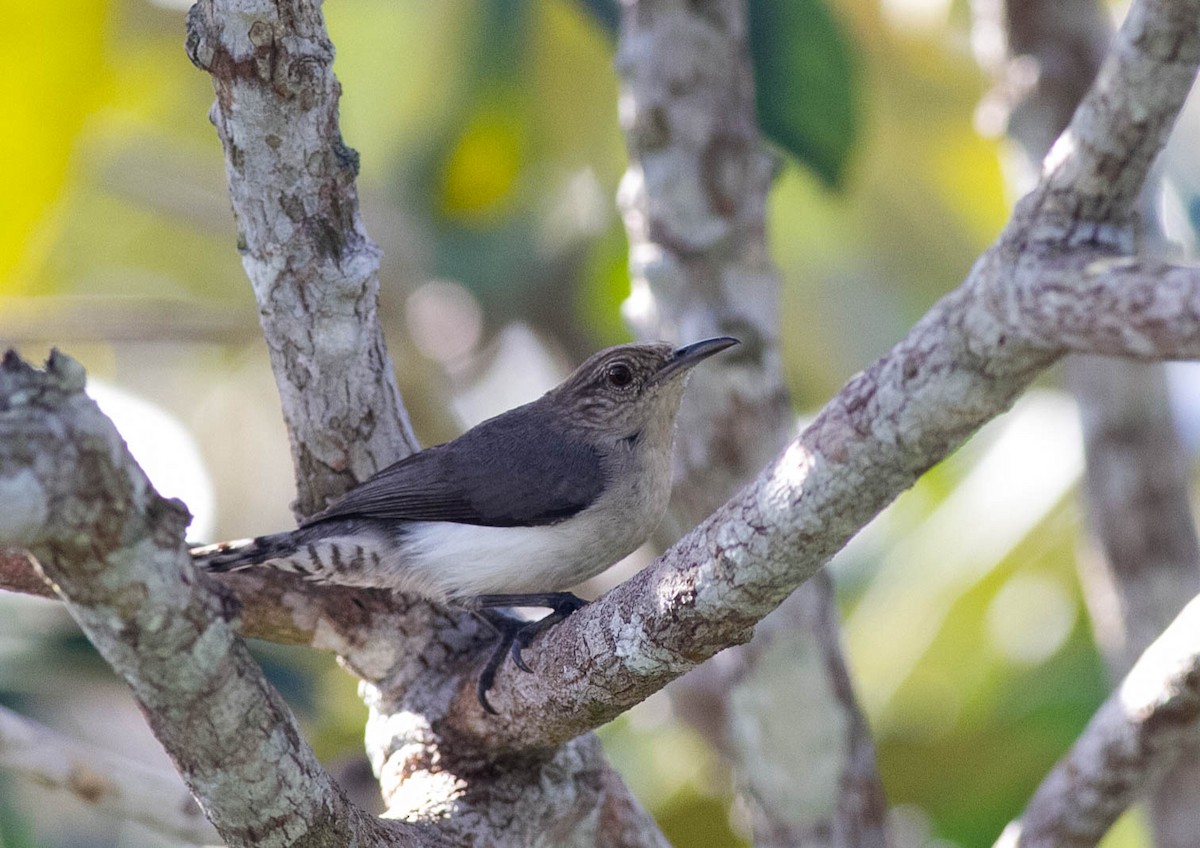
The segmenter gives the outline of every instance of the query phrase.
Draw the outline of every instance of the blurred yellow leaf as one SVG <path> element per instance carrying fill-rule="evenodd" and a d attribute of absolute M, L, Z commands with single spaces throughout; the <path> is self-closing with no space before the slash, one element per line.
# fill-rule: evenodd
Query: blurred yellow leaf
<path fill-rule="evenodd" d="M 0 162 L 4 162 L 4 191 L 0 193 L 0 293 L 24 292 L 30 269 L 36 267 L 52 238 L 48 230 L 54 205 L 67 182 L 70 158 L 78 134 L 104 77 L 104 40 L 110 4 L 93 0 L 52 0 L 40 3 L 0 0 L 0 91 L 0 116 L 6 131 L 0 134 Z"/>
<path fill-rule="evenodd" d="M 492 216 L 503 208 L 513 195 L 524 158 L 523 127 L 520 117 L 505 98 L 499 103 L 487 104 L 469 120 L 446 160 L 443 169 L 441 208 L 450 217 L 468 221 Z"/>

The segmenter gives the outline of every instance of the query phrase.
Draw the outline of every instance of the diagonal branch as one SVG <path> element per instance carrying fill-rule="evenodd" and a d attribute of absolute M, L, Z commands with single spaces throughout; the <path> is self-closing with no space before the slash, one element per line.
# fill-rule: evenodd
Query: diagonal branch
<path fill-rule="evenodd" d="M 1022 819 L 1009 825 L 996 844 L 996 848 L 1076 848 L 1095 845 L 1118 817 L 1165 773 L 1200 728 L 1200 599 L 1194 599 L 1138 660 L 1126 678 L 1095 715 L 1067 755 L 1053 769 L 1032 798 Z"/>
<path fill-rule="evenodd" d="M 303 741 L 294 718 L 228 625 L 234 607 L 191 567 L 182 541 L 188 513 L 177 501 L 166 501 L 156 494 L 112 426 L 83 391 L 84 374 L 77 362 L 53 353 L 44 372 L 35 371 L 10 353 L 0 366 L 0 488 L 6 508 L 0 519 L 0 543 L 28 548 L 76 621 L 107 662 L 126 680 L 155 733 L 223 838 L 231 845 L 289 845 L 308 839 L 342 843 L 416 845 L 418 829 L 382 822 L 352 806 Z"/>
<path fill-rule="evenodd" d="M 755 623 L 819 568 L 880 510 L 991 418 L 1006 410 L 1031 381 L 1064 352 L 1049 328 L 1066 317 L 1076 348 L 1089 338 L 1096 347 L 1115 348 L 1114 339 L 1131 339 L 1126 349 L 1144 357 L 1189 356 L 1200 352 L 1199 292 L 1194 273 L 1170 274 L 1167 285 L 1148 302 L 1120 297 L 1125 280 L 1087 272 L 1095 265 L 1063 262 L 1071 246 L 1131 244 L 1130 208 L 1155 153 L 1162 147 L 1200 62 L 1200 0 L 1141 0 L 1130 12 L 1099 80 L 1072 121 L 1071 141 L 1057 146 L 1038 187 L 1021 203 L 997 243 L 982 256 L 963 285 L 940 301 L 891 352 L 852 380 L 749 487 L 702 523 L 648 569 L 573 617 L 537 647 L 534 676 L 502 672 L 493 701 L 510 719 L 503 729 L 491 728 L 469 711 L 459 711 L 453 731 L 519 748 L 550 745 L 604 722 L 728 645 L 746 641 Z M 1118 201 L 1100 201 L 1102 176 L 1119 168 Z M 1137 331 L 1128 337 L 1117 331 L 1122 322 Z"/>
<path fill-rule="evenodd" d="M 1178 115 L 1178 108 L 1162 108 L 1166 103 L 1182 103 L 1194 83 L 1197 57 L 1197 30 L 1200 26 L 1200 5 L 1194 0 L 1142 0 L 1132 6 L 1098 75 L 1065 131 L 1050 150 L 1043 165 L 1044 178 L 1034 199 L 1049 233 L 1069 244 L 1103 239 L 1105 227 L 1129 224 L 1147 173 Z"/>
<path fill-rule="evenodd" d="M 1086 561 L 1081 576 L 1093 626 L 1113 676 L 1121 677 L 1200 586 L 1200 549 L 1190 508 L 1186 452 L 1172 420 L 1164 365 L 1087 356 L 1068 359 L 1065 378 L 1080 407 L 1087 464 L 1086 491 L 1089 525 L 1104 550 Z M 998 38 L 977 39 L 977 44 L 1004 45 L 1007 50 L 979 58 L 1001 78 L 1024 79 L 1023 87 L 997 86 L 997 92 L 1007 96 L 1008 134 L 1018 145 L 1014 172 L 1031 172 L 1032 162 L 1044 156 L 1096 76 L 1111 36 L 1107 11 L 1099 0 L 1067 0 L 1051 4 L 1019 0 L 975 4 L 977 28 L 991 27 Z M 1154 844 L 1162 848 L 1195 844 L 1200 765 L 1194 742 L 1191 751 L 1176 757 L 1174 768 L 1159 780 L 1147 797 Z M 1142 300 L 1161 277 L 1179 273 L 1151 265 L 1125 264 L 1114 272 L 1127 279 L 1121 298 Z M 1157 215 L 1151 201 L 1157 189 L 1152 180 L 1140 194 L 1145 236 L 1138 249 L 1145 254 L 1161 253 Z M 1080 796 L 1107 812 L 1115 800 L 1101 791 Z M 1032 805 L 1025 816 L 1034 822 L 1054 819 L 1057 813 Z M 1107 783 L 1126 804 L 1130 795 L 1119 779 Z M 1077 797 L 1070 818 L 1087 819 Z M 1039 804 L 1061 799 L 1042 791 Z M 1020 72 L 1035 66 L 1036 74 Z"/>

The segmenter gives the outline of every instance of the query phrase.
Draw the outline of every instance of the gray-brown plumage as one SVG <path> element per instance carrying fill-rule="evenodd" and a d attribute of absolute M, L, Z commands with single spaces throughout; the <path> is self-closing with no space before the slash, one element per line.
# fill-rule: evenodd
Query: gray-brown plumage
<path fill-rule="evenodd" d="M 560 619 L 583 603 L 565 590 L 603 570 L 640 546 L 660 522 L 669 498 L 674 423 L 689 371 L 700 361 L 737 343 L 723 336 L 675 349 L 666 344 L 623 345 L 595 353 L 561 384 L 534 401 L 483 422 L 449 443 L 423 450 L 379 472 L 293 531 L 192 550 L 195 562 L 216 572 L 261 566 L 297 572 L 317 581 L 394 589 L 477 609 L 525 605 L 550 606 L 556 611 L 544 621 Z M 500 651 L 515 643 L 517 651 L 542 628 L 508 629 Z M 494 656 L 481 684 L 482 697 L 499 662 Z"/>

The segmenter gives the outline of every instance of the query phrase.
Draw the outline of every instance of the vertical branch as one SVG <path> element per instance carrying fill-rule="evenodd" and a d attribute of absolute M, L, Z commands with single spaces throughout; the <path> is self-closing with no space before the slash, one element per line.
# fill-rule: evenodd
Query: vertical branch
<path fill-rule="evenodd" d="M 624 5 L 618 62 L 624 81 L 622 115 L 631 161 L 619 195 L 630 244 L 633 291 L 624 308 L 639 337 L 690 340 L 720 334 L 737 336 L 744 344 L 694 377 L 680 414 L 672 506 L 657 540 L 665 547 L 721 505 L 779 451 L 793 433 L 793 419 L 781 372 L 777 314 L 779 279 L 765 245 L 765 207 L 775 163 L 763 147 L 756 121 L 745 4 L 734 0 L 697 5 L 669 0 L 642 0 Z M 751 645 L 728 650 L 716 664 L 699 669 L 675 690 L 676 704 L 738 768 L 752 806 L 757 844 L 825 844 L 863 846 L 886 845 L 886 806 L 874 763 L 873 744 L 854 699 L 842 655 L 832 595 L 826 584 L 814 580 L 769 617 Z M 788 668 L 789 682 L 830 697 L 813 699 L 801 717 L 788 715 L 814 731 L 806 739 L 835 739 L 796 757 L 794 751 L 756 749 L 743 729 L 748 721 L 770 724 L 781 703 L 752 695 L 768 681 L 756 668 L 771 651 L 801 632 L 816 649 L 807 655 L 813 662 Z M 796 772 L 814 770 L 813 757 L 823 760 L 817 771 L 829 777 L 828 786 L 805 781 Z M 736 715 L 731 699 L 752 715 Z"/>
<path fill-rule="evenodd" d="M 238 225 L 243 264 L 253 286 L 291 440 L 298 490 L 297 515 L 310 515 L 323 507 L 328 499 L 418 448 L 407 421 L 377 316 L 379 251 L 366 235 L 355 190 L 358 154 L 343 143 L 338 125 L 339 84 L 332 71 L 333 53 L 317 0 L 200 0 L 189 13 L 187 47 L 191 61 L 211 74 L 217 99 L 210 114 L 225 149 L 228 183 Z"/>

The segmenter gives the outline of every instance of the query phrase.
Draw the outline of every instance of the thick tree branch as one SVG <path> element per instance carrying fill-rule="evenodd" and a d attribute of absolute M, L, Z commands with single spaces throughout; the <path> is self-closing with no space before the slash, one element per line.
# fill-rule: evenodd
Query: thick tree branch
<path fill-rule="evenodd" d="M 1146 357 L 1192 356 L 1200 350 L 1199 293 L 1189 272 L 1170 273 L 1162 292 L 1131 300 L 1122 294 L 1129 280 L 1102 276 L 1091 259 L 1082 265 L 1063 258 L 1072 247 L 1129 245 L 1134 240 L 1127 228 L 1136 191 L 1120 189 L 1121 203 L 1100 199 L 1104 169 L 1120 166 L 1120 185 L 1141 184 L 1181 105 L 1200 58 L 1200 0 L 1136 2 L 1100 77 L 1072 122 L 1071 143 L 1058 145 L 1039 186 L 1020 204 L 998 242 L 982 256 L 963 285 L 940 301 L 892 351 L 850 382 L 754 483 L 681 540 L 651 567 L 567 621 L 532 650 L 536 676 L 502 672 L 493 702 L 510 718 L 502 729 L 467 711 L 455 713 L 453 732 L 517 748 L 547 746 L 604 722 L 730 644 L 746 641 L 754 624 L 825 563 L 852 535 L 924 472 L 1010 404 L 1064 349 L 1049 327 L 1064 325 L 1073 346 L 1120 347 Z"/>
<path fill-rule="evenodd" d="M 1200 358 L 1200 338 L 1195 325 L 1200 316 L 1200 266 L 1175 265 L 1148 258 L 1109 258 L 1087 250 L 1044 261 L 1028 287 L 1019 288 L 1010 307 L 1022 310 L 1013 323 L 1029 344 L 1070 352 L 1151 360 Z M 1035 309 L 1026 309 L 1021 298 L 1038 298 Z"/>
<path fill-rule="evenodd" d="M 323 769 L 302 739 L 293 717 L 227 624 L 233 609 L 192 569 L 182 541 L 188 513 L 178 502 L 160 499 L 133 460 L 112 425 L 84 393 L 83 368 L 64 356 L 52 354 L 45 372 L 34 371 L 10 353 L 0 367 L 0 491 L 6 508 L 0 516 L 0 543 L 28 548 L 91 642 L 132 689 L 151 726 L 215 826 L 229 845 L 349 844 L 417 845 L 416 830 L 381 822 L 353 807 Z"/>
<path fill-rule="evenodd" d="M 1119 815 L 1161 777 L 1200 728 L 1200 599 L 1192 600 L 1159 639 L 1143 654 L 1120 686 L 1096 714 L 1066 757 L 1050 773 L 1031 801 L 1022 819 L 1010 825 L 997 843 L 997 848 L 1080 848 L 1095 845 Z"/>
<path fill-rule="evenodd" d="M 176 773 L 157 769 L 69 738 L 0 706 L 0 766 L 32 779 L 44 786 L 69 793 L 89 806 L 121 820 L 135 821 L 165 836 L 195 844 L 211 844 L 217 835 Z"/>
<path fill-rule="evenodd" d="M 1142 0 L 1133 4 L 1097 77 L 1068 126 L 1050 150 L 1043 167 L 1043 181 L 1035 197 L 1044 234 L 1054 243 L 1107 242 L 1106 228 L 1126 225 L 1135 213 L 1135 204 L 1149 169 L 1177 117 L 1180 107 L 1162 108 L 1168 104 L 1181 104 L 1192 86 L 1195 74 L 1200 8 L 1194 0 Z M 1128 236 L 1122 234 L 1117 243 L 1127 244 Z"/>

